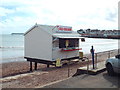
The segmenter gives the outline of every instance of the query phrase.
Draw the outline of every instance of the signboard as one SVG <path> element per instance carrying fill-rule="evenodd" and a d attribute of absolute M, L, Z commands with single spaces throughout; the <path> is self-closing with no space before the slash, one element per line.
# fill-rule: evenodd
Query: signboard
<path fill-rule="evenodd" d="M 72 32 L 72 27 L 68 26 L 63 26 L 57 25 L 58 30 L 56 31 L 59 32 Z"/>

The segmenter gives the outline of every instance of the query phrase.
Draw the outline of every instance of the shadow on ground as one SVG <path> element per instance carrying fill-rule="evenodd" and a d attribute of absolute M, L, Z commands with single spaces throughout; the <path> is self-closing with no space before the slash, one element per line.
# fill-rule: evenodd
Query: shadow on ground
<path fill-rule="evenodd" d="M 106 73 L 104 73 L 103 76 L 106 80 L 112 83 L 112 86 L 114 86 L 114 85 L 119 88 L 120 88 L 120 74 L 115 74 L 114 76 L 110 76 Z"/>

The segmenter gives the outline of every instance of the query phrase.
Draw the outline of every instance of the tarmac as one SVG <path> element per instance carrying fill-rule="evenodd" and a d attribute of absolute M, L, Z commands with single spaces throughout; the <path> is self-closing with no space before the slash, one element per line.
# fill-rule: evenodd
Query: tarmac
<path fill-rule="evenodd" d="M 50 86 L 50 84 L 40 88 L 109 88 L 111 90 L 110 88 L 114 88 L 114 89 L 119 87 L 120 85 L 119 86 L 120 82 L 119 84 L 120 77 L 119 79 L 117 76 L 112 77 L 108 75 L 106 71 L 103 72 L 96 75 L 93 75 L 83 74 L 73 77 L 70 78 L 56 83 L 52 83 Z"/>
<path fill-rule="evenodd" d="M 55 83 L 52 83 L 48 85 L 45 85 L 42 87 L 39 88 L 117 88 L 119 86 L 118 83 L 118 77 L 112 77 L 107 74 L 107 71 L 105 71 L 106 69 L 105 65 L 105 61 L 101 61 L 103 62 L 100 62 L 95 65 L 95 69 L 93 69 L 93 65 L 90 65 L 82 67 L 78 68 L 76 74 L 72 77 L 69 78 L 65 80 L 59 81 Z M 89 66 L 89 68 L 87 67 Z"/>

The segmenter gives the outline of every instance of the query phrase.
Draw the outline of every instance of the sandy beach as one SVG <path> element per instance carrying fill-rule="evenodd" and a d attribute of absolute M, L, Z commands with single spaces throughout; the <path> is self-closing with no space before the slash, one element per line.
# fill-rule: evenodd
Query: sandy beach
<path fill-rule="evenodd" d="M 0 77 L 2 77 L 1 82 L 2 80 L 2 88 L 34 88 L 40 86 L 56 81 L 68 78 L 68 65 L 65 65 L 60 68 L 56 68 L 55 66 L 50 66 L 48 69 L 47 66 L 44 64 L 38 64 L 38 68 L 37 71 L 29 72 L 29 62 L 25 61 L 27 62 L 15 62 L 0 64 L 0 73 L 2 73 L 2 75 Z M 87 61 L 81 61 L 77 62 L 73 62 L 69 65 L 70 71 L 70 77 L 73 76 L 76 72 L 77 68 L 87 65 Z M 108 52 L 103 52 L 105 53 L 99 53 L 97 56 L 97 62 L 100 62 L 107 59 L 108 57 Z M 112 50 L 110 56 L 111 54 L 111 57 L 116 55 L 117 54 L 117 50 Z M 91 61 L 91 56 L 89 53 L 88 55 L 85 55 L 87 58 L 88 56 Z M 10 78 L 14 75 L 15 76 L 19 76 L 16 78 Z M 92 62 L 90 61 L 89 63 L 91 64 Z M 34 69 L 34 64 L 33 67 Z"/>

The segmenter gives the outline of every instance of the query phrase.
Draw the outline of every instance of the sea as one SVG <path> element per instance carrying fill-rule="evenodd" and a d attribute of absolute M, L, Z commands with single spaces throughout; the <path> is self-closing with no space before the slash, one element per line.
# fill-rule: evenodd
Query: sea
<path fill-rule="evenodd" d="M 22 35 L 15 35 L 7 34 L 4 34 L 0 35 L 0 63 L 16 62 L 27 61 L 24 58 L 24 36 Z M 92 38 L 85 38 L 85 42 L 80 41 L 79 44 L 80 46 L 79 47 L 83 49 L 79 51 L 81 51 L 85 54 L 89 54 L 90 52 L 91 46 L 93 46 L 95 50 L 95 53 L 105 51 L 116 49 L 118 49 L 118 40 L 116 39 L 108 39 Z"/>
<path fill-rule="evenodd" d="M 19 61 L 25 61 L 24 57 L 23 59 L 24 55 L 24 36 L 22 35 L 15 35 L 7 34 L 4 34 L 0 35 L 0 42 L 1 40 L 0 45 L 0 63 L 14 62 Z"/>

